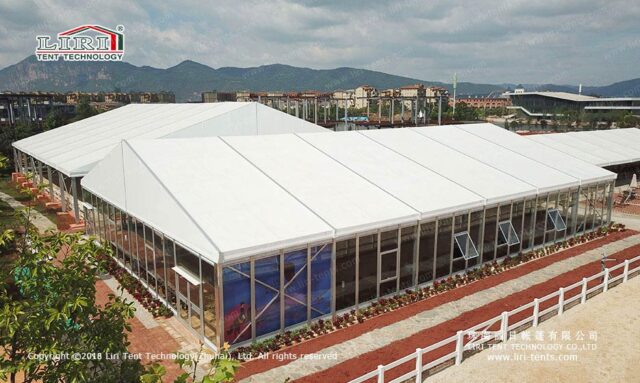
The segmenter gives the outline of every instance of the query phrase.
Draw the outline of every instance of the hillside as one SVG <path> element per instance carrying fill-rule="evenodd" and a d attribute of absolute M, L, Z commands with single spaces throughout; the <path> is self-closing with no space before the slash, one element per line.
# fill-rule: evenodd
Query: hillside
<path fill-rule="evenodd" d="M 78 91 L 92 92 L 105 91 L 174 91 L 177 101 L 199 100 L 201 92 L 209 90 L 228 91 L 248 90 L 255 91 L 300 91 L 309 90 L 330 91 L 338 89 L 351 89 L 366 83 L 381 90 L 420 82 L 426 85 L 444 86 L 452 91 L 451 84 L 393 75 L 376 71 L 346 67 L 322 70 L 276 64 L 247 68 L 230 67 L 214 68 L 189 60 L 167 69 L 161 69 L 148 66 L 137 66 L 124 62 L 40 62 L 32 55 L 20 62 L 0 70 L 0 91 L 55 91 L 59 92 Z M 600 87 L 583 87 L 583 94 L 624 97 L 640 96 L 640 78 Z M 492 92 L 497 93 L 507 88 L 514 89 L 515 84 L 483 84 L 460 82 L 457 90 L 458 94 L 486 95 Z M 577 92 L 577 86 L 544 84 L 527 84 L 528 89 Z"/>
<path fill-rule="evenodd" d="M 364 69 L 342 68 L 320 70 L 277 64 L 248 68 L 224 67 L 217 69 L 189 60 L 167 69 L 160 69 L 147 66 L 138 67 L 125 62 L 38 62 L 33 55 L 20 62 L 0 70 L 0 90 L 23 91 L 33 90 L 66 92 L 76 90 L 89 92 L 118 90 L 125 91 L 173 91 L 178 101 L 198 100 L 202 91 L 210 90 L 227 91 L 249 90 L 256 91 L 295 91 L 314 90 L 325 91 L 354 88 L 360 85 L 367 84 L 380 89 L 384 89 L 412 84 L 419 82 L 429 85 L 445 86 L 451 88 L 448 84 L 393 75 Z M 495 90 L 501 90 L 502 86 L 486 84 L 458 83 L 458 91 L 462 93 L 485 94 Z"/>

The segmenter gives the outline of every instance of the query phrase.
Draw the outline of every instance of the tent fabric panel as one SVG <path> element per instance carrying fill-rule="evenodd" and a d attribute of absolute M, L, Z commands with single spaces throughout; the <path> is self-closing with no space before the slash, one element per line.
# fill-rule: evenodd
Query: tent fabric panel
<path fill-rule="evenodd" d="M 484 205 L 484 198 L 436 173 L 398 154 L 361 134 L 357 131 L 334 134 L 298 134 L 301 138 L 334 159 L 412 207 L 423 215 L 430 215 L 434 212 L 455 206 L 468 206 L 480 207 Z"/>

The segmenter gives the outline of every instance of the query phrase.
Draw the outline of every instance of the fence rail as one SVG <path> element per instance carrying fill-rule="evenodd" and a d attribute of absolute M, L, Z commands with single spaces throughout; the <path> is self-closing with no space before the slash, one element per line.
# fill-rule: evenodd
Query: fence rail
<path fill-rule="evenodd" d="M 351 383 L 375 382 L 380 383 L 404 383 L 415 377 L 415 383 L 421 383 L 423 373 L 442 364 L 447 363 L 458 365 L 463 361 L 465 351 L 475 350 L 482 344 L 492 341 L 507 341 L 510 333 L 514 332 L 530 324 L 535 328 L 540 322 L 542 318 L 547 319 L 555 314 L 560 315 L 574 303 L 583 304 L 589 299 L 592 294 L 600 290 L 604 293 L 617 282 L 623 283 L 640 271 L 640 265 L 630 270 L 630 264 L 640 262 L 640 256 L 618 264 L 566 287 L 562 287 L 557 291 L 540 298 L 536 298 L 531 302 L 518 307 L 510 311 L 505 311 L 500 315 L 485 321 L 424 348 L 417 348 L 415 352 L 397 360 L 385 365 L 379 365 L 376 369 L 348 382 Z M 392 371 L 398 373 L 394 369 L 413 361 L 415 362 L 415 368 L 391 380 L 385 380 L 385 373 Z M 445 354 L 429 362 L 425 360 L 425 354 L 444 348 Z M 513 318 L 526 312 L 531 309 L 532 314 L 516 321 Z M 591 282 L 600 278 L 601 282 L 589 287 Z M 490 329 L 499 325 L 499 329 L 494 330 Z M 469 339 L 465 345 L 465 338 Z M 616 271 L 617 275 L 611 276 Z M 482 336 L 478 336 L 479 331 Z"/>

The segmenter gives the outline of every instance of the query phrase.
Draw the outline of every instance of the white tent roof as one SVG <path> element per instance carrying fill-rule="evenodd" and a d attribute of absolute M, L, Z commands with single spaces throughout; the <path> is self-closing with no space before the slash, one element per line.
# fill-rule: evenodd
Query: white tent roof
<path fill-rule="evenodd" d="M 536 188 L 539 194 L 560 188 L 566 188 L 579 185 L 579 179 L 568 175 L 522 155 L 498 145 L 484 140 L 462 129 L 452 129 L 448 125 L 438 127 L 428 127 L 416 128 L 415 131 L 479 161 L 487 165 L 510 175 Z"/>
<path fill-rule="evenodd" d="M 357 131 L 351 131 L 333 135 L 315 134 L 305 134 L 300 137 L 321 151 L 359 175 L 395 196 L 420 213 L 422 219 L 480 206 L 484 203 L 484 198 L 470 190 L 399 154 L 374 141 Z"/>
<path fill-rule="evenodd" d="M 588 131 L 537 135 L 527 136 L 528 139 L 545 145 L 552 148 L 562 151 L 574 157 L 601 167 L 636 162 L 640 161 L 640 129 L 632 128 L 628 129 L 617 129 Z"/>
<path fill-rule="evenodd" d="M 428 138 L 412 128 L 394 130 L 388 129 L 379 130 L 361 131 L 364 135 L 443 176 L 483 197 L 489 203 L 496 203 L 529 195 L 536 194 L 536 188 L 517 179 L 510 175 L 485 164 L 475 159 Z M 450 127 L 453 134 L 455 127 Z"/>
<path fill-rule="evenodd" d="M 477 124 L 459 125 L 458 128 L 483 139 L 494 143 L 514 152 L 566 174 L 579 180 L 581 184 L 588 183 L 598 182 L 612 179 L 612 173 L 603 169 L 594 166 L 582 160 L 573 157 L 567 154 L 545 145 L 518 135 L 508 131 L 495 125 L 486 123 L 487 124 Z"/>
<path fill-rule="evenodd" d="M 81 181 L 85 188 L 170 236 L 178 242 L 216 262 L 260 251 L 276 250 L 283 247 L 332 238 L 333 229 L 315 214 L 244 159 L 234 150 L 217 137 L 199 139 L 135 140 L 124 142 L 116 148 Z"/>
<path fill-rule="evenodd" d="M 302 132 L 329 132 L 329 130 L 261 104 L 237 102 L 225 102 L 221 103 L 191 104 L 132 104 L 15 142 L 14 147 L 69 176 L 83 176 L 123 139 L 145 138 L 190 137 L 203 137 L 225 135 L 257 135 Z"/>
<path fill-rule="evenodd" d="M 615 178 L 615 174 L 583 162 L 514 134 L 486 124 L 477 125 L 476 134 L 469 133 L 474 126 L 449 126 L 441 128 L 414 128 L 320 134 L 312 133 L 233 137 L 215 137 L 192 139 L 129 140 L 117 147 L 82 180 L 83 187 L 126 211 L 215 262 L 231 261 L 248 255 L 281 249 L 437 216 L 534 195 L 542 191 Z M 513 150 L 489 141 L 501 136 L 502 141 L 514 146 Z M 541 148 L 547 164 L 531 158 Z"/>

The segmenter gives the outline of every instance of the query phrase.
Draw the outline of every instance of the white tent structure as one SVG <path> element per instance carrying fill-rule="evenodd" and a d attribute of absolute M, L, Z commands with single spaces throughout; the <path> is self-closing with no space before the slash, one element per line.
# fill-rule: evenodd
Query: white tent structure
<path fill-rule="evenodd" d="M 13 144 L 17 167 L 16 171 L 23 173 L 30 171 L 39 175 L 40 181 L 46 178 L 51 186 L 50 192 L 53 196 L 53 185 L 69 187 L 60 187 L 60 200 L 65 201 L 64 192 L 73 194 L 77 186 L 77 180 L 85 175 L 106 155 L 123 140 L 138 138 L 178 138 L 235 135 L 262 135 L 288 133 L 317 132 L 331 132 L 324 128 L 258 103 L 238 102 L 223 102 L 221 103 L 189 104 L 132 104 L 20 140 Z M 74 195 L 74 207 L 78 205 Z"/>
<path fill-rule="evenodd" d="M 342 132 L 329 134 L 309 133 L 151 140 L 130 139 L 118 144 L 81 182 L 88 196 L 87 214 L 92 232 L 113 244 L 117 258 L 182 316 L 208 316 L 201 300 L 180 306 L 174 302 L 191 299 L 180 291 L 183 277 L 206 298 L 208 271 L 215 269 L 216 310 L 209 328 L 217 329 L 215 340 L 192 320 L 186 324 L 205 339 L 241 343 L 319 316 L 330 315 L 353 306 L 496 259 L 597 228 L 609 222 L 613 182 L 617 175 L 490 124 Z M 250 321 L 239 326 L 237 321 L 249 312 Z"/>
<path fill-rule="evenodd" d="M 615 129 L 535 135 L 527 136 L 528 139 L 537 142 L 554 149 L 562 151 L 574 157 L 598 166 L 605 167 L 632 163 L 640 161 L 640 129 L 634 128 L 626 129 Z"/>

